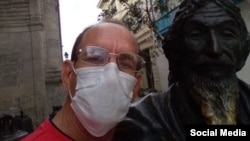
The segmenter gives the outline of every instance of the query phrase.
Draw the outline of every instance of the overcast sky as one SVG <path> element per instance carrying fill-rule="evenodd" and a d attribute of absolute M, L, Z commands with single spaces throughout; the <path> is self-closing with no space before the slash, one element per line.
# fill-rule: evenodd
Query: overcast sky
<path fill-rule="evenodd" d="M 98 5 L 99 0 L 59 0 L 60 8 L 61 28 L 61 33 L 63 50 L 63 54 L 68 51 L 69 57 L 70 60 L 71 52 L 72 48 L 76 38 L 82 31 L 83 29 L 92 24 L 96 22 L 97 22 L 98 15 L 101 13 L 101 10 L 97 8 L 97 3 Z"/>

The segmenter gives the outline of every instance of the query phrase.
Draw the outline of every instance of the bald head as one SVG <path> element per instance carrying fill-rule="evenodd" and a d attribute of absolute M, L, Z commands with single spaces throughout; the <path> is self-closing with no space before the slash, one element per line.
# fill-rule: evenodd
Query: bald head
<path fill-rule="evenodd" d="M 106 21 L 101 21 L 84 29 L 82 33 L 79 34 L 77 38 L 73 47 L 71 59 L 71 61 L 76 61 L 77 51 L 80 48 L 87 45 L 91 45 L 100 46 L 94 42 L 97 42 L 103 40 L 111 41 L 112 43 L 110 44 L 115 44 L 119 42 L 120 41 L 121 48 L 125 48 L 125 51 L 127 47 L 123 47 L 128 43 L 133 46 L 128 48 L 130 48 L 132 52 L 137 53 L 139 53 L 139 48 L 135 39 L 133 35 L 129 30 L 121 21 L 115 20 L 108 20 Z M 102 46 L 103 47 L 105 48 L 109 46 L 108 44 Z M 102 37 L 106 37 L 107 38 L 102 38 Z"/>

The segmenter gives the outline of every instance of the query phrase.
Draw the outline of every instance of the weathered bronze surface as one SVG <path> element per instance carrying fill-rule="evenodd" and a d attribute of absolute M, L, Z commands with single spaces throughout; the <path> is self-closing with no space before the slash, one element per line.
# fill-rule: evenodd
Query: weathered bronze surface
<path fill-rule="evenodd" d="M 237 78 L 236 74 L 244 65 L 250 49 L 250 38 L 244 22 L 241 16 L 240 11 L 235 5 L 227 0 L 186 0 L 180 6 L 173 23 L 166 35 L 163 43 L 163 47 L 165 54 L 169 61 L 170 68 L 169 83 L 169 89 L 165 92 L 158 94 L 152 94 L 133 104 L 125 120 L 118 125 L 114 138 L 117 141 L 185 141 L 185 126 L 190 124 L 219 125 L 226 124 L 230 125 L 239 124 L 250 124 L 250 86 Z"/>

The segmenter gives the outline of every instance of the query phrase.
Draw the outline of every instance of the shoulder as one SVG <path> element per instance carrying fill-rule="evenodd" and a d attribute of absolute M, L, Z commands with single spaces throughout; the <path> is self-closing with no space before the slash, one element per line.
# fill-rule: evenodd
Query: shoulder
<path fill-rule="evenodd" d="M 20 141 L 43 141 L 47 140 L 60 141 L 71 141 L 56 129 L 58 128 L 55 128 L 49 120 L 48 118 L 46 121 L 45 121 L 41 124 L 39 126 L 35 131 L 28 135 Z"/>
<path fill-rule="evenodd" d="M 245 82 L 241 80 L 238 80 L 239 84 L 240 92 L 240 97 L 241 101 L 245 101 L 242 103 L 250 103 L 250 85 Z"/>
<path fill-rule="evenodd" d="M 159 109 L 160 105 L 164 103 L 160 102 L 162 101 L 163 97 L 165 97 L 165 94 L 163 93 L 150 93 L 150 94 L 135 102 L 131 104 L 131 106 L 127 115 L 127 117 L 133 118 L 134 116 L 139 117 L 145 117 L 143 118 L 151 117 L 152 112 L 156 112 L 156 109 Z"/>
<path fill-rule="evenodd" d="M 117 125 L 113 139 L 113 141 L 129 141 L 127 140 L 134 141 L 143 141 L 158 140 L 149 136 L 154 136 L 154 134 L 147 134 L 151 131 L 148 130 L 154 130 L 153 125 L 157 125 L 157 119 L 153 118 L 153 116 L 157 116 L 158 114 L 155 110 L 158 106 L 155 104 L 153 104 L 157 101 L 157 97 L 161 94 L 150 94 L 132 104 L 130 108 L 128 113 L 122 122 L 121 122 Z M 154 119 L 156 120 L 151 120 Z"/>
<path fill-rule="evenodd" d="M 22 141 L 36 141 L 34 140 L 38 141 L 43 139 L 45 138 L 43 138 L 46 133 L 46 131 L 43 127 L 44 123 L 45 125 L 47 121 L 44 121 L 43 123 L 39 125 L 39 126 L 35 131 L 31 133 L 21 140 Z"/>
<path fill-rule="evenodd" d="M 169 89 L 168 91 L 159 93 L 152 93 L 133 103 L 132 104 L 127 115 L 123 121 L 119 123 L 116 129 L 113 141 L 114 140 L 121 141 L 129 140 L 134 141 L 151 141 L 153 140 L 162 141 L 165 135 L 164 134 L 169 132 L 170 130 L 171 126 L 168 126 L 168 116 L 173 111 L 169 111 L 167 106 L 170 101 L 170 93 Z"/>
<path fill-rule="evenodd" d="M 167 90 L 163 92 L 159 92 L 151 93 L 138 100 L 131 104 L 130 111 L 131 112 L 136 111 L 140 112 L 139 111 L 145 114 L 147 114 L 154 113 L 158 111 L 158 112 L 162 112 L 163 109 L 166 108 L 166 105 L 170 104 L 172 99 L 173 99 L 172 96 L 173 95 L 177 93 L 179 88 L 178 89 L 178 85 L 174 84 L 173 83 Z"/>
<path fill-rule="evenodd" d="M 238 80 L 240 88 L 241 91 L 245 91 L 249 92 L 250 90 L 250 85 L 243 81 L 239 79 Z"/>

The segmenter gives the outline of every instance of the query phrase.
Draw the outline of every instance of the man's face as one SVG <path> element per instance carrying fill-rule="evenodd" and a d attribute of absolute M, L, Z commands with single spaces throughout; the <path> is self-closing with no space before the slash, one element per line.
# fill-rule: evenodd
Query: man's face
<path fill-rule="evenodd" d="M 102 23 L 97 25 L 86 31 L 86 32 L 82 38 L 80 43 L 78 47 L 78 51 L 80 48 L 84 53 L 80 52 L 78 55 L 77 60 L 74 67 L 77 69 L 78 68 L 106 65 L 104 64 L 95 64 L 95 62 L 98 62 L 100 58 L 99 59 L 94 55 L 102 56 L 99 54 L 106 54 L 108 58 L 102 60 L 106 60 L 105 64 L 112 62 L 117 64 L 120 70 L 124 72 L 137 78 L 137 81 L 135 85 L 133 90 L 134 94 L 137 94 L 140 88 L 141 79 L 141 75 L 140 73 L 136 73 L 134 72 L 121 70 L 118 64 L 117 57 L 118 59 L 118 54 L 123 53 L 132 53 L 137 56 L 138 52 L 137 43 L 132 35 L 129 30 L 128 30 L 124 27 L 120 25 L 111 23 Z M 71 92 L 75 94 L 76 79 L 76 75 L 72 72 L 74 77 L 72 77 L 71 84 Z M 134 65 L 129 63 L 134 61 L 128 60 L 130 59 L 125 60 L 125 62 L 119 61 L 123 63 L 120 66 L 122 65 L 127 67 L 126 64 L 132 66 L 128 66 L 128 68 L 133 68 Z M 127 57 L 126 55 L 120 55 L 121 60 Z M 83 58 L 88 58 L 89 61 L 84 60 Z"/>
<path fill-rule="evenodd" d="M 85 49 L 86 46 L 96 46 L 101 47 L 108 50 L 109 52 L 118 54 L 123 52 L 127 52 L 138 53 L 138 51 L 136 43 L 132 36 L 132 34 L 125 28 L 119 25 L 110 23 L 102 23 L 88 30 L 84 36 L 83 36 L 80 44 L 78 48 L 79 49 Z"/>
<path fill-rule="evenodd" d="M 188 21 L 184 26 L 184 54 L 183 65 L 190 71 L 199 75 L 200 76 L 220 78 L 221 77 L 226 77 L 236 72 L 237 55 L 239 55 L 240 43 L 240 33 L 239 29 L 233 18 L 228 15 L 222 8 L 217 6 L 215 3 L 211 2 L 204 7 L 196 11 L 194 15 Z"/>
<path fill-rule="evenodd" d="M 102 23 L 88 30 L 84 36 L 83 37 L 79 46 L 78 45 L 78 49 L 82 49 L 84 52 L 85 50 L 88 55 L 92 55 L 90 53 L 97 54 L 100 55 L 100 54 L 109 53 L 106 57 L 110 57 L 107 59 L 111 59 L 106 62 L 106 63 L 111 62 L 118 63 L 116 58 L 118 58 L 117 54 L 124 53 L 130 53 L 137 54 L 138 52 L 137 45 L 131 33 L 125 28 L 119 25 L 110 23 Z M 78 61 L 83 58 L 82 54 L 81 53 L 78 55 L 78 59 L 76 63 L 76 67 L 78 67 L 93 66 L 88 63 L 83 63 L 82 61 Z M 98 49 L 104 49 L 101 53 Z M 94 49 L 92 46 L 96 47 L 99 47 L 98 48 Z M 134 72 L 130 74 L 134 75 Z"/>

